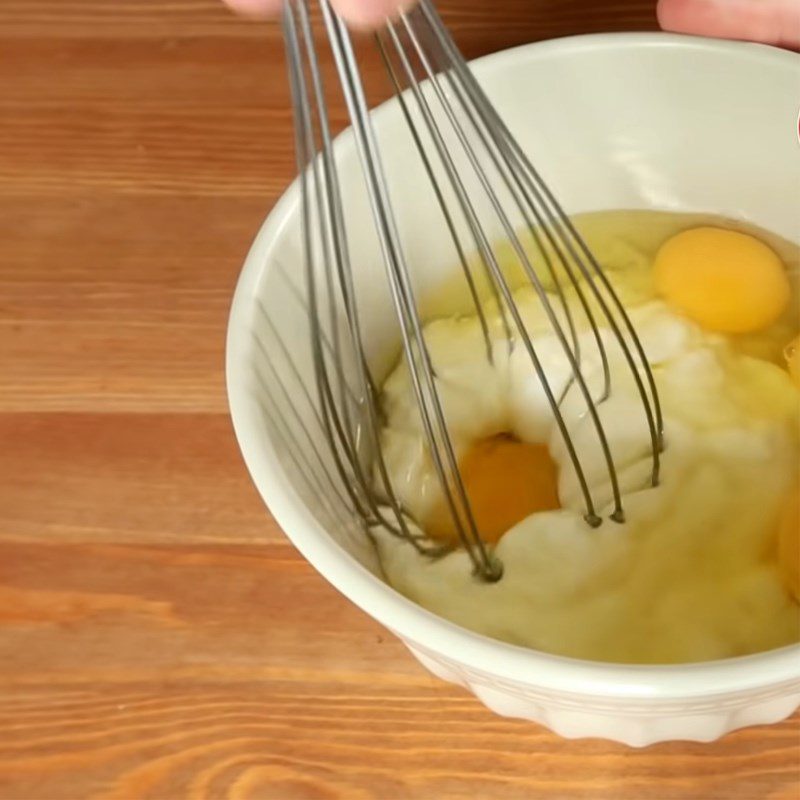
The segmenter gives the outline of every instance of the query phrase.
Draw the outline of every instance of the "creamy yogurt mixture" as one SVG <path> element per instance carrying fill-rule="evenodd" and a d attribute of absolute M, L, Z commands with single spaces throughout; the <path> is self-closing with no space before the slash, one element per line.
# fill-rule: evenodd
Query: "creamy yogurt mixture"
<path fill-rule="evenodd" d="M 755 353 L 771 351 L 763 342 L 708 330 L 660 297 L 648 278 L 650 257 L 644 273 L 641 260 L 608 273 L 626 305 L 653 370 L 664 414 L 665 441 L 659 486 L 651 487 L 652 451 L 644 408 L 629 368 L 607 324 L 600 327 L 610 361 L 612 393 L 598 408 L 617 468 L 624 499 L 625 523 L 613 523 L 609 475 L 594 428 L 559 342 L 532 288 L 517 288 L 514 297 L 557 397 L 567 390 L 561 409 L 604 522 L 598 529 L 586 524 L 584 502 L 571 461 L 524 346 L 510 346 L 495 306 L 487 304 L 493 356 L 490 362 L 477 316 L 463 314 L 432 320 L 425 333 L 450 431 L 459 459 L 479 440 L 503 433 L 525 442 L 545 444 L 555 468 L 559 508 L 532 513 L 504 533 L 492 550 L 505 566 L 502 580 L 487 584 L 474 576 L 467 554 L 461 548 L 435 561 L 383 530 L 376 531 L 382 565 L 389 582 L 406 596 L 449 620 L 492 637 L 549 652 L 581 658 L 632 663 L 668 663 L 710 660 L 770 649 L 800 640 L 800 611 L 777 562 L 777 531 L 798 481 L 799 393 L 784 365 Z M 383 407 L 387 421 L 381 438 L 388 468 L 400 501 L 422 528 L 443 500 L 425 441 L 407 369 L 402 362 L 383 384 Z M 603 377 L 598 348 L 572 293 L 567 297 L 580 328 L 581 368 L 594 398 L 602 397 Z"/>

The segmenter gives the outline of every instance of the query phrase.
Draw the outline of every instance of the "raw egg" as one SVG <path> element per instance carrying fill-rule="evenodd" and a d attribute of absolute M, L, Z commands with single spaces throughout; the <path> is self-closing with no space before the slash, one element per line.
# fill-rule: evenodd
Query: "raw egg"
<path fill-rule="evenodd" d="M 655 288 L 671 306 L 679 310 L 708 330 L 723 333 L 747 333 L 764 329 L 779 318 L 790 301 L 790 284 L 781 260 L 773 250 L 761 241 L 747 234 L 715 227 L 698 227 L 673 236 L 661 246 L 654 263 Z"/>
<path fill-rule="evenodd" d="M 476 524 L 482 540 L 489 543 L 497 542 L 508 530 L 535 512 L 559 508 L 556 467 L 545 445 L 526 443 L 506 434 L 502 434 L 477 440 L 459 461 L 459 470 Z M 427 522 L 426 529 L 434 538 L 444 541 L 457 542 L 459 537 L 446 501 L 441 501 Z"/>
<path fill-rule="evenodd" d="M 790 496 L 785 506 L 780 520 L 778 542 L 778 561 L 783 580 L 788 590 L 796 600 L 800 603 L 800 488 L 798 488 Z"/>

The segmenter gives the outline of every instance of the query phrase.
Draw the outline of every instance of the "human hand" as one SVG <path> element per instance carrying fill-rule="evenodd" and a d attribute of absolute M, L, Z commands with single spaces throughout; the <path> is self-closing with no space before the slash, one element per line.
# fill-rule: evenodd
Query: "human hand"
<path fill-rule="evenodd" d="M 337 13 L 351 25 L 358 28 L 374 28 L 396 14 L 402 9 L 413 4 L 414 0 L 330 0 Z M 222 0 L 236 11 L 252 16 L 263 17 L 273 16 L 278 13 L 284 0 Z"/>
<path fill-rule="evenodd" d="M 730 39 L 738 39 L 766 43 L 800 50 L 800 0 L 659 0 L 657 10 L 659 22 L 662 28 L 670 31 Z"/>
<path fill-rule="evenodd" d="M 800 0 L 658 0 L 657 12 L 660 24 L 665 30 L 720 38 L 741 39 L 800 49 Z M 349 23 L 357 27 L 375 27 L 405 7 L 413 4 L 413 0 L 331 0 L 336 11 Z M 257 16 L 271 16 L 279 11 L 283 0 L 224 0 L 229 6 L 241 12 Z"/>

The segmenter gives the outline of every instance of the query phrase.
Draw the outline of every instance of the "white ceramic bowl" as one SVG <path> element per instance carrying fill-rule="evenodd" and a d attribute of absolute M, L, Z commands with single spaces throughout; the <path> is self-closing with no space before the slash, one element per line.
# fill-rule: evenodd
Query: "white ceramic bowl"
<path fill-rule="evenodd" d="M 281 527 L 304 555 L 329 582 L 401 639 L 432 673 L 466 687 L 496 713 L 538 721 L 565 737 L 601 737 L 639 746 L 670 739 L 710 741 L 740 726 L 779 721 L 800 706 L 800 647 L 794 646 L 753 656 L 693 665 L 636 667 L 594 663 L 549 655 L 495 641 L 458 627 L 413 604 L 383 582 L 372 550 L 348 519 L 343 519 L 324 475 L 308 468 L 309 441 L 302 432 L 288 450 L 281 432 L 304 421 L 313 440 L 322 436 L 265 319 L 267 312 L 296 356 L 300 372 L 308 377 L 306 318 L 291 285 L 300 285 L 302 265 L 297 183 L 291 186 L 265 222 L 247 258 L 232 306 L 227 351 L 227 382 L 235 431 L 253 480 Z M 629 208 L 714 212 L 755 222 L 785 237 L 797 240 L 800 215 L 800 150 L 797 137 L 799 56 L 765 47 L 661 35 L 627 34 L 578 37 L 526 46 L 476 60 L 473 70 L 569 212 Z M 422 198 L 424 181 L 394 101 L 372 114 L 381 142 L 392 156 L 386 164 L 410 264 L 425 266 L 416 279 L 434 284 L 454 264 L 439 227 L 431 226 L 432 199 Z M 371 360 L 380 372 L 394 337 L 377 246 L 369 223 L 351 230 L 351 242 Z M 349 219 L 370 219 L 351 135 L 345 134 L 335 143 Z M 264 383 L 271 385 L 277 406 L 265 406 Z M 281 400 L 273 368 L 288 391 Z"/>

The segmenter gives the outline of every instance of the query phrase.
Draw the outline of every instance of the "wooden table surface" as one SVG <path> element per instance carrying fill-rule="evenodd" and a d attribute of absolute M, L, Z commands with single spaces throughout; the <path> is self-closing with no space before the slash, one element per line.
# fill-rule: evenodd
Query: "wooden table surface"
<path fill-rule="evenodd" d="M 635 751 L 600 741 L 565 742 L 535 725 L 496 718 L 465 692 L 430 678 L 392 637 L 338 594 L 303 561 L 264 510 L 247 476 L 232 435 L 223 385 L 223 347 L 227 309 L 240 265 L 258 225 L 292 175 L 293 163 L 281 47 L 276 27 L 235 19 L 214 0 L 0 0 L 0 683 L 0 795 L 4 800 L 225 798 L 250 799 L 636 798 L 717 800 L 797 798 L 800 791 L 800 718 L 736 733 L 711 746 L 676 743 Z M 653 0 L 450 0 L 441 6 L 469 56 L 540 38 L 588 31 L 655 28 Z"/>

